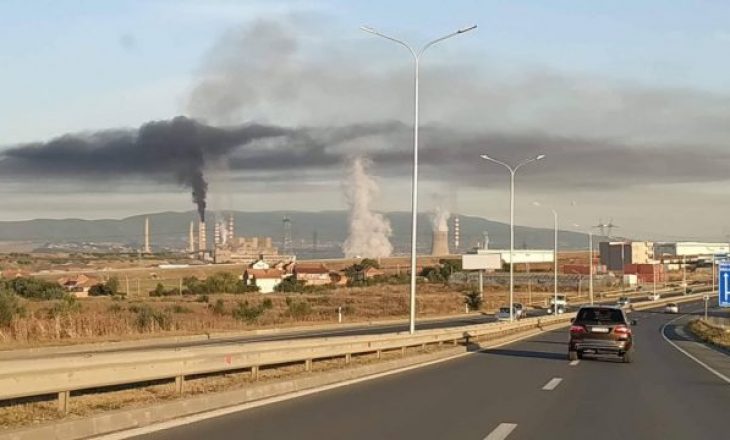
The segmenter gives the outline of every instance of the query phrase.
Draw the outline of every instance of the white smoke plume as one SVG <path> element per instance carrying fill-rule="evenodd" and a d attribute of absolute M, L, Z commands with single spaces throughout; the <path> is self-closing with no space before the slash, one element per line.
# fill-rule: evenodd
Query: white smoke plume
<path fill-rule="evenodd" d="M 449 211 L 445 209 L 440 206 L 437 206 L 433 214 L 432 218 L 433 232 L 448 232 L 449 228 L 448 225 L 448 221 L 451 215 Z"/>
<path fill-rule="evenodd" d="M 370 161 L 363 157 L 355 157 L 348 168 L 348 180 L 344 183 L 346 197 L 349 208 L 349 235 L 342 248 L 346 258 L 363 257 L 373 258 L 390 256 L 393 250 L 389 238 L 392 234 L 390 223 L 383 215 L 372 211 L 371 205 L 379 190 L 377 183 L 367 172 Z"/>

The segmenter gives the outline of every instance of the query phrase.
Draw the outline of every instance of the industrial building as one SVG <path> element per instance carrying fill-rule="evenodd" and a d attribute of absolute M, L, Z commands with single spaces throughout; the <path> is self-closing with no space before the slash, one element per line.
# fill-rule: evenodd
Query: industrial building
<path fill-rule="evenodd" d="M 290 257 L 279 255 L 278 248 L 273 246 L 271 237 L 234 237 L 227 239 L 225 243 L 216 245 L 213 257 L 216 264 L 227 263 L 250 264 L 262 259 L 268 261 L 288 260 Z"/>
<path fill-rule="evenodd" d="M 512 251 L 512 255 L 515 264 L 536 263 L 552 263 L 554 260 L 554 250 L 530 249 L 520 249 Z M 479 249 L 475 251 L 477 255 L 499 255 L 501 261 L 505 264 L 510 264 L 510 250 L 490 249 Z"/>
<path fill-rule="evenodd" d="M 618 241 L 614 242 L 602 242 L 599 244 L 600 264 L 605 265 L 608 270 L 613 271 L 623 271 L 625 266 L 629 264 L 650 264 L 654 263 L 654 243 L 646 241 Z"/>
<path fill-rule="evenodd" d="M 654 254 L 656 259 L 671 259 L 677 257 L 710 257 L 713 255 L 730 253 L 730 247 L 728 243 L 714 243 L 692 242 L 663 242 L 661 243 L 656 243 L 654 249 Z"/>

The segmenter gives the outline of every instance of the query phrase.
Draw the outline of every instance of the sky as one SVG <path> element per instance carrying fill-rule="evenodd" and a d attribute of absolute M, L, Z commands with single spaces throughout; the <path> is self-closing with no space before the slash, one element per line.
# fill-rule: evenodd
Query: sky
<path fill-rule="evenodd" d="M 509 220 L 508 174 L 498 166 L 479 160 L 481 152 L 512 163 L 539 153 L 547 156 L 517 173 L 517 223 L 535 226 L 551 226 L 551 212 L 531 205 L 536 200 L 559 211 L 563 229 L 578 229 L 611 219 L 627 237 L 725 240 L 730 231 L 728 193 L 730 93 L 730 57 L 730 4 L 722 1 L 456 1 L 452 2 L 330 1 L 39 1 L 0 1 L 0 199 L 4 202 L 0 220 L 43 218 L 117 218 L 145 212 L 193 209 L 189 160 L 144 152 L 152 144 L 136 141 L 150 121 L 170 121 L 180 115 L 197 120 L 201 127 L 243 131 L 255 123 L 281 135 L 249 138 L 224 153 L 210 151 L 210 145 L 188 145 L 203 156 L 201 169 L 208 184 L 207 203 L 210 210 L 345 210 L 344 184 L 348 162 L 356 155 L 368 156 L 381 189 L 374 206 L 385 211 L 410 209 L 412 62 L 404 48 L 359 30 L 365 24 L 418 45 L 473 23 L 479 28 L 430 47 L 421 60 L 421 210 L 430 210 L 439 205 L 451 211 L 503 221 Z M 119 147 L 119 132 L 130 142 Z"/>

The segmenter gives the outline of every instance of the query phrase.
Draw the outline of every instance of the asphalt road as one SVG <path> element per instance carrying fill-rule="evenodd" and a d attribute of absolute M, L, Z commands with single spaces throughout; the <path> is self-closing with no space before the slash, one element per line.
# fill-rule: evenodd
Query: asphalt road
<path fill-rule="evenodd" d="M 670 346 L 660 334 L 662 326 L 677 315 L 666 315 L 656 310 L 631 314 L 640 324 L 634 328 L 636 348 L 635 363 L 625 364 L 609 359 L 585 359 L 572 366 L 567 359 L 567 333 L 565 329 L 540 335 L 520 342 L 431 366 L 356 384 L 142 436 L 138 440 L 237 439 L 320 439 L 335 438 L 360 439 L 472 439 L 477 440 L 558 438 L 565 439 L 727 439 L 730 432 L 727 415 L 730 404 L 730 386 Z M 700 302 L 682 305 L 683 313 L 702 310 Z"/>

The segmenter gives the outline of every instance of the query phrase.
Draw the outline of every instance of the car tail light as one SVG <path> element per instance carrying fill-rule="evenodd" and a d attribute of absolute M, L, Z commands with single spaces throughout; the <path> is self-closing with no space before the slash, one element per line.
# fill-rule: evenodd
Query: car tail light
<path fill-rule="evenodd" d="M 614 333 L 621 336 L 626 336 L 631 334 L 631 330 L 626 326 L 624 325 L 620 325 L 615 327 L 614 328 Z"/>
<path fill-rule="evenodd" d="M 581 334 L 586 333 L 586 329 L 583 326 L 579 325 L 571 325 L 570 329 L 570 333 L 573 334 Z"/>

